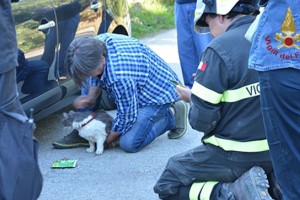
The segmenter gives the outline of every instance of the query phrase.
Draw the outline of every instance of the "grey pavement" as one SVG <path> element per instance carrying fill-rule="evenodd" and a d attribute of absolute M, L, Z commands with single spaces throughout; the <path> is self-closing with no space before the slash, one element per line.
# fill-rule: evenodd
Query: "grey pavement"
<path fill-rule="evenodd" d="M 70 106 L 61 111 L 52 115 L 37 123 L 37 128 L 35 135 L 39 141 L 39 163 L 43 175 L 44 181 L 43 189 L 39 200 L 52 200 L 56 199 L 67 200 L 155 200 L 160 199 L 153 191 L 153 187 L 163 170 L 167 162 L 169 157 L 195 147 L 201 143 L 201 138 L 202 134 L 194 130 L 189 126 L 187 132 L 182 138 L 174 140 L 167 139 L 166 134 L 162 135 L 145 148 L 137 153 L 126 153 L 118 148 L 108 149 L 101 155 L 96 156 L 95 154 L 86 152 L 84 148 L 79 148 L 59 150 L 52 148 L 51 142 L 69 133 L 70 130 L 64 129 L 60 120 L 63 111 L 67 111 L 73 108 Z M 176 30 L 172 29 L 143 39 L 142 41 L 155 51 L 159 55 L 172 67 L 182 80 L 182 77 L 177 50 Z M 77 167 L 68 169 L 51 169 L 52 162 L 62 158 L 77 159 Z M 115 115 L 115 111 L 108 111 L 111 115 Z"/>

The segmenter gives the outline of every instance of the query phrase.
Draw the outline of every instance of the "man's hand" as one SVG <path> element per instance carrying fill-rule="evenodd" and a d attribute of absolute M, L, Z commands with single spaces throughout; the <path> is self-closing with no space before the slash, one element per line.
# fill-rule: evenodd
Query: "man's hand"
<path fill-rule="evenodd" d="M 93 105 L 93 104 L 90 99 L 90 97 L 86 95 L 87 96 L 80 96 L 75 99 L 73 103 L 73 105 L 76 109 L 80 109 L 89 107 Z"/>
<path fill-rule="evenodd" d="M 178 95 L 180 99 L 184 100 L 186 102 L 191 103 L 191 92 L 190 88 L 186 87 L 178 86 L 176 86 L 176 90 Z"/>
<path fill-rule="evenodd" d="M 107 137 L 104 145 L 107 147 L 117 139 L 120 135 L 118 132 L 111 131 L 111 132 Z"/>
<path fill-rule="evenodd" d="M 196 77 L 196 73 L 193 73 L 192 76 L 195 80 Z"/>
<path fill-rule="evenodd" d="M 102 89 L 98 88 L 100 87 L 93 86 L 89 88 L 88 95 L 79 96 L 74 100 L 73 105 L 76 109 L 80 109 L 90 107 L 92 107 L 95 103 L 97 99 L 100 94 Z"/>

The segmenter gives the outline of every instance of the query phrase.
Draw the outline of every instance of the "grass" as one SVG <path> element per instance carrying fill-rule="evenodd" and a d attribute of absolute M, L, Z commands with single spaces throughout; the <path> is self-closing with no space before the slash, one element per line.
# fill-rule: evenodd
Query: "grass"
<path fill-rule="evenodd" d="M 145 1 L 140 0 L 140 1 L 131 2 L 129 6 L 129 10 L 131 18 L 131 26 L 132 36 L 138 39 L 158 32 L 162 30 L 171 29 L 175 27 L 174 18 L 174 0 L 143 0 Z"/>
<path fill-rule="evenodd" d="M 138 39 L 158 32 L 167 29 L 171 29 L 175 27 L 174 22 L 174 0 L 128 0 L 129 4 L 129 10 L 131 18 L 131 28 L 132 36 Z M 15 21 L 16 25 L 16 29 L 18 38 L 18 46 L 25 52 L 29 51 L 27 50 L 38 48 L 44 44 L 45 35 L 41 32 L 37 31 L 40 19 L 34 19 L 37 17 L 31 12 L 32 8 L 30 7 L 43 7 L 48 5 L 48 0 L 26 0 L 27 3 L 21 1 L 17 4 L 12 4 Z M 80 17 L 86 17 L 89 21 L 89 16 L 85 16 L 83 12 Z M 32 1 L 29 5 L 27 1 Z M 30 38 L 30 41 L 27 39 Z M 113 2 L 118 0 L 114 0 Z"/>

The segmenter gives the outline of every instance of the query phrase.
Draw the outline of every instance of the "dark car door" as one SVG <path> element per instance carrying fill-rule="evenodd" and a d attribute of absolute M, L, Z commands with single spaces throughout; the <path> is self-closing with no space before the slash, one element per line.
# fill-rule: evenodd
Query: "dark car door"
<path fill-rule="evenodd" d="M 71 104 L 75 97 L 79 95 L 80 91 L 73 81 L 68 75 L 67 70 L 64 66 L 64 60 L 69 45 L 75 37 L 90 36 L 94 36 L 100 33 L 108 32 L 121 34 L 130 35 L 130 19 L 128 11 L 128 5 L 126 0 L 27 0 L 23 0 L 12 4 L 12 10 L 15 21 L 19 51 L 19 66 L 17 69 L 17 76 L 20 99 L 27 114 L 32 107 L 34 110 L 34 116 L 37 121 Z"/>
<path fill-rule="evenodd" d="M 83 35 L 96 35 L 101 21 L 98 13 L 91 6 L 90 0 L 78 0 L 74 1 L 66 0 L 25 0 L 12 4 L 12 10 L 16 27 L 19 51 L 19 64 L 17 76 L 20 99 L 26 112 L 28 112 L 30 108 L 34 108 L 35 118 L 42 118 L 55 110 L 57 111 L 70 103 L 79 90 L 68 76 L 64 67 L 64 59 L 68 46 L 74 38 L 76 34 Z M 81 31 L 77 31 L 78 27 L 81 27 Z M 70 95 L 70 99 L 65 97 Z"/>
<path fill-rule="evenodd" d="M 52 74 L 51 69 L 52 63 L 48 63 L 42 60 L 41 58 L 44 52 L 44 48 L 47 34 L 50 28 L 56 30 L 57 28 L 55 24 L 55 17 L 48 21 L 50 22 L 45 24 L 44 15 L 45 11 L 54 10 L 53 4 L 48 0 L 24 0 L 12 4 L 12 11 L 15 21 L 15 25 L 16 29 L 19 52 L 18 58 L 19 64 L 17 68 L 17 79 L 20 99 L 27 112 L 32 106 L 37 112 L 45 107 L 58 101 L 61 96 L 61 92 L 58 87 L 58 83 Z M 45 95 L 49 90 L 51 94 Z"/>

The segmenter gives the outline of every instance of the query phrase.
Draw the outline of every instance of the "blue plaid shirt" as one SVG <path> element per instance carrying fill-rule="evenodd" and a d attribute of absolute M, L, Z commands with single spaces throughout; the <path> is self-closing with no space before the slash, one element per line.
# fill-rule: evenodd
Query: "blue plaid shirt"
<path fill-rule="evenodd" d="M 173 102 L 179 98 L 174 87 L 171 85 L 170 80 L 180 81 L 179 80 L 176 74 L 165 61 L 164 61 L 148 47 L 136 39 L 126 36 L 115 34 L 106 33 L 95 37 L 106 44 L 108 50 L 108 54 L 106 58 L 106 64 L 101 78 L 101 82 L 97 81 L 97 77 L 93 77 L 89 79 L 90 84 L 97 85 L 107 90 L 114 98 L 117 105 L 117 114 L 113 124 L 112 130 L 122 134 L 126 133 L 137 119 L 138 109 L 150 105 L 161 105 Z"/>

